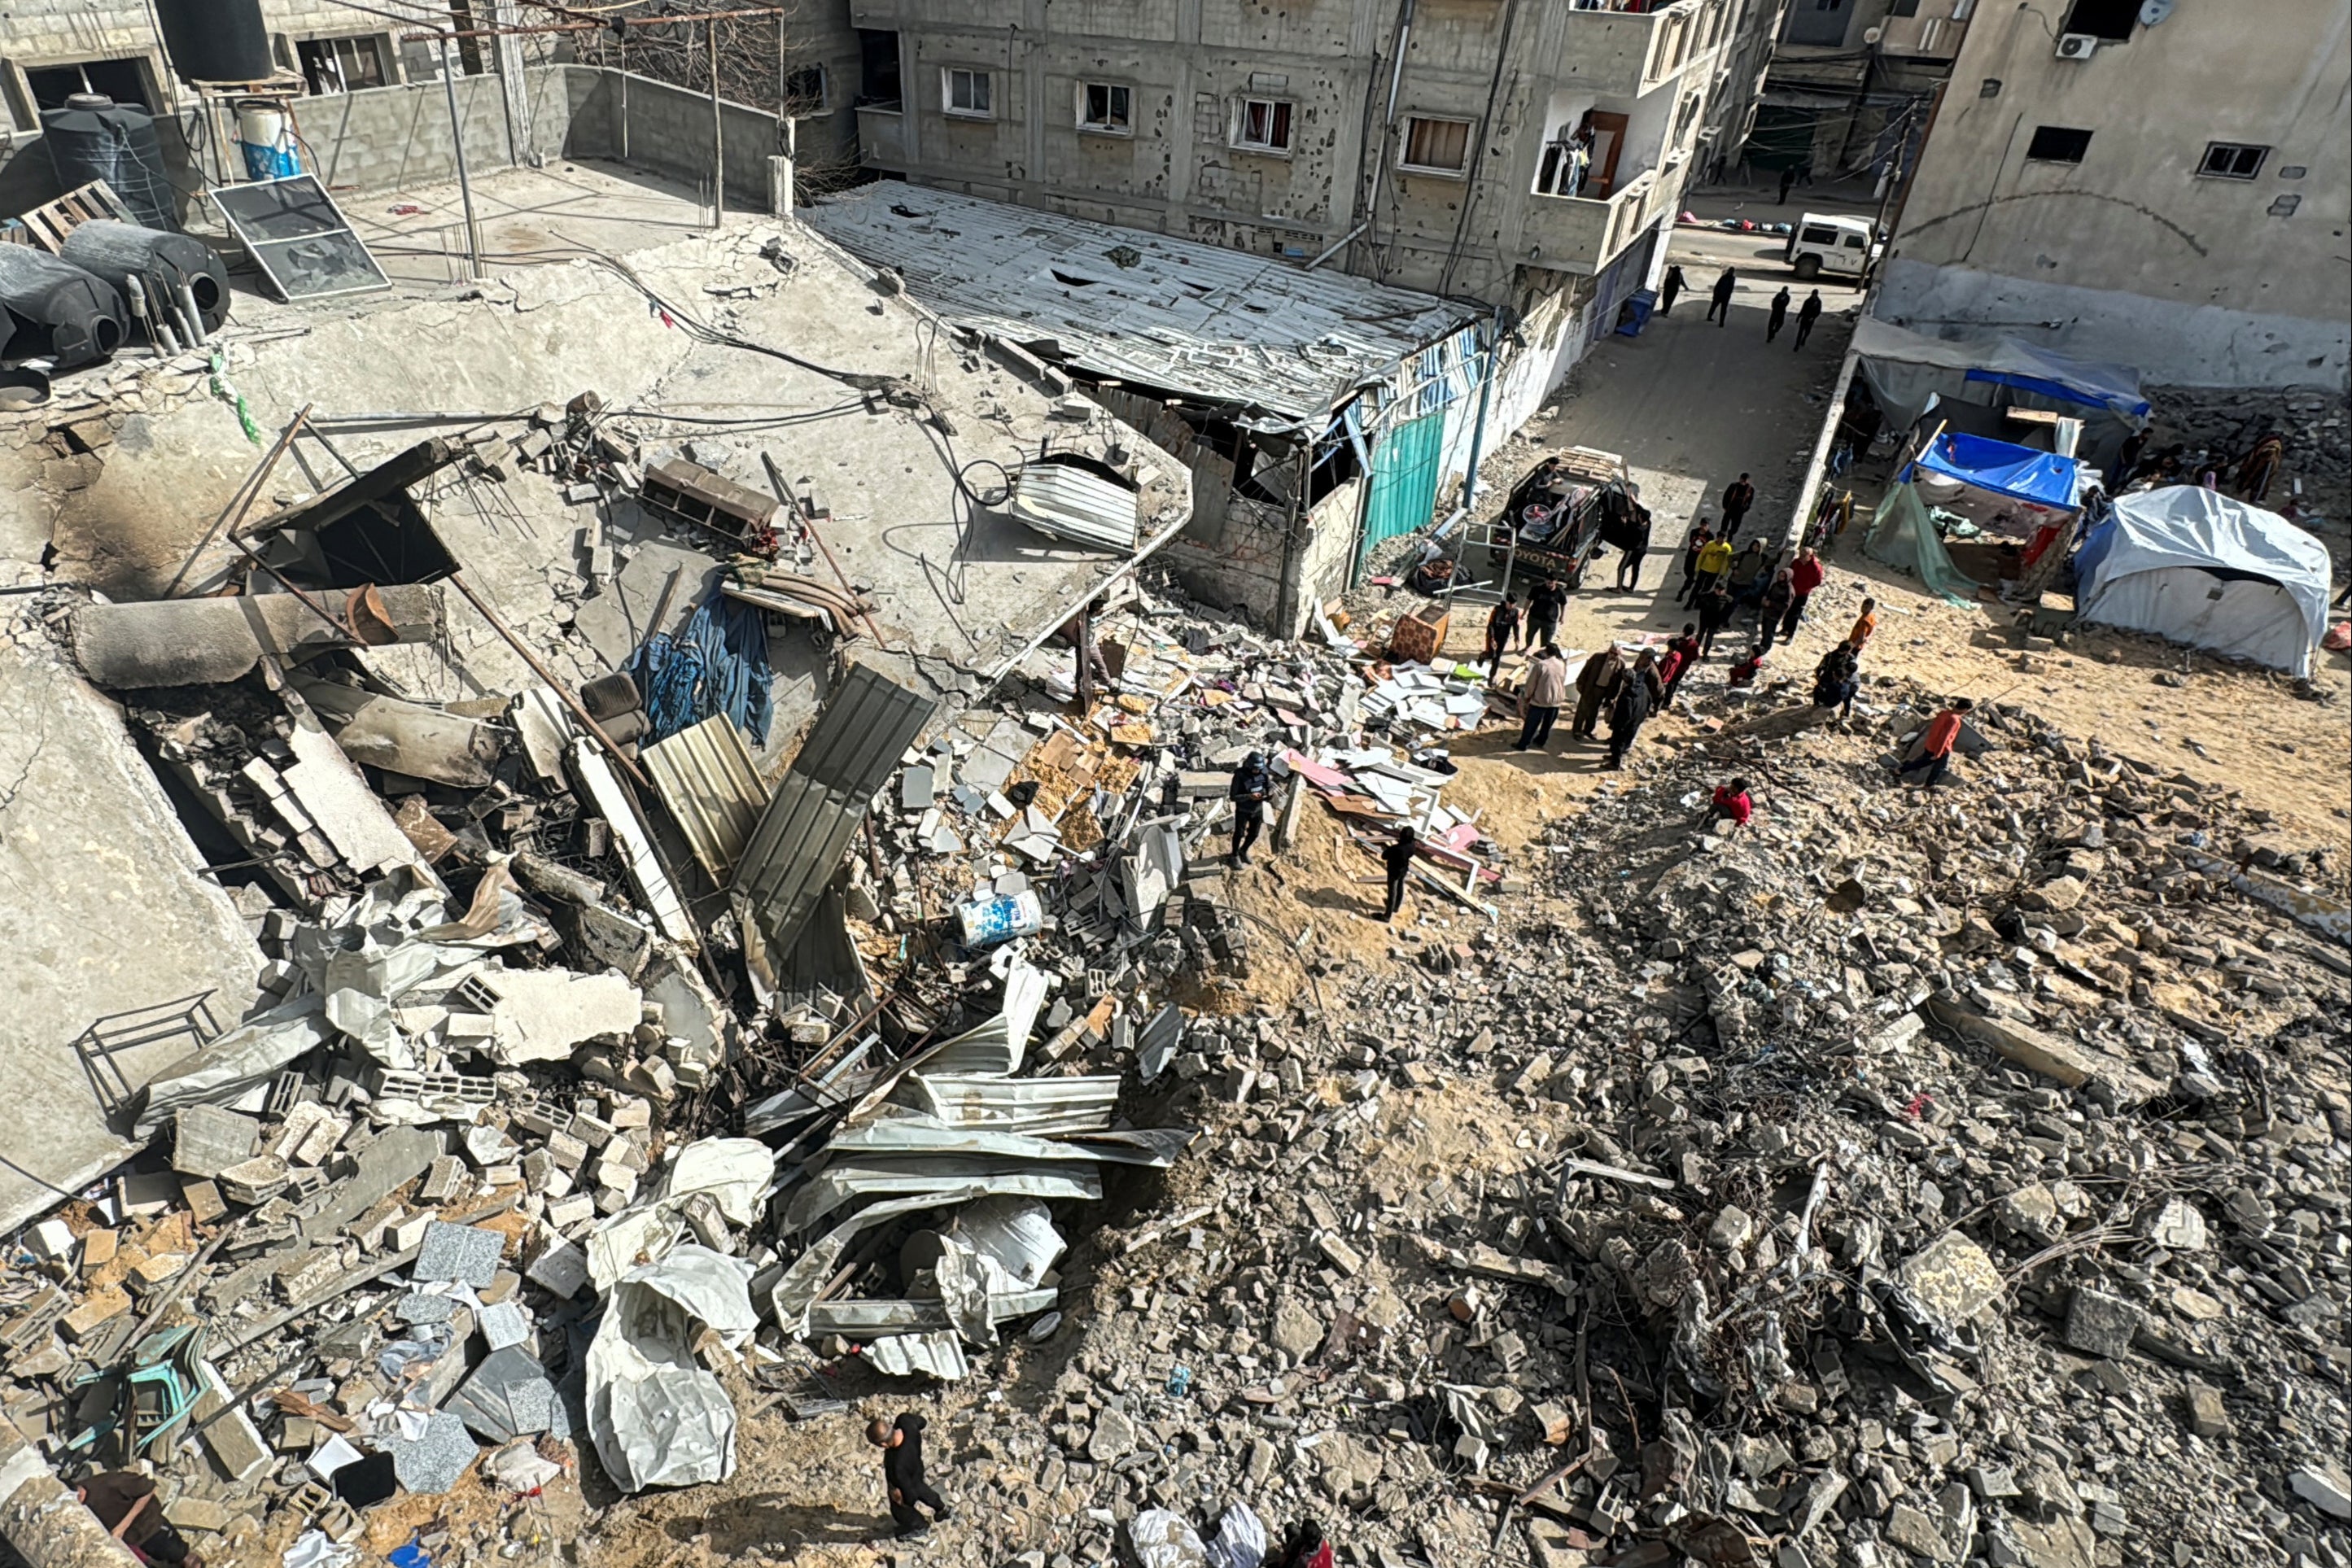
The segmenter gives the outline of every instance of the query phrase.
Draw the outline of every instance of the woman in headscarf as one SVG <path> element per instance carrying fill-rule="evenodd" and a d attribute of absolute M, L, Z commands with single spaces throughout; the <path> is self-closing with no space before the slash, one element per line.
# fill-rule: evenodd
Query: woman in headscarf
<path fill-rule="evenodd" d="M 2274 431 L 2264 434 L 2241 464 L 2235 480 L 2235 486 L 2240 497 L 2247 501 L 2259 503 L 2266 499 L 2267 491 L 2284 460 L 2284 444 L 2283 435 Z"/>

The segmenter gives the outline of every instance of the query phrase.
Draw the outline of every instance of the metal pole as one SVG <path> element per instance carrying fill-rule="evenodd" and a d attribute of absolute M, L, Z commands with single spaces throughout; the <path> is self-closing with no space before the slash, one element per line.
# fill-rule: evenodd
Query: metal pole
<path fill-rule="evenodd" d="M 1476 502 L 1484 437 L 1492 389 L 1501 351 L 1502 334 L 1498 310 L 1490 319 L 1492 340 L 1487 346 L 1477 409 L 1475 419 L 1462 502 L 1466 517 L 1474 510 Z"/>
<path fill-rule="evenodd" d="M 715 18 L 706 21 L 706 44 L 709 51 L 713 144 L 712 225 L 716 229 L 723 225 L 723 190 L 724 170 L 723 120 L 719 84 L 717 23 Z"/>
<path fill-rule="evenodd" d="M 477 282 L 483 278 L 480 240 L 471 193 L 469 176 L 464 149 L 464 131 L 456 91 L 451 35 L 443 34 L 439 43 L 441 71 L 452 131 L 454 154 L 466 225 L 470 277 Z"/>

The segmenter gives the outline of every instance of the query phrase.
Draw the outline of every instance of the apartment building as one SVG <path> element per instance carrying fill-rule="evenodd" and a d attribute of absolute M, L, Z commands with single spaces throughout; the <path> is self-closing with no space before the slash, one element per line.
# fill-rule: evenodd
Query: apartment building
<path fill-rule="evenodd" d="M 1727 28 L 1727 41 L 1719 54 L 1699 137 L 1696 177 L 1708 183 L 1721 182 L 1738 163 L 1763 99 L 1769 73 L 1790 0 L 1733 0 L 1734 14 Z"/>
<path fill-rule="evenodd" d="M 1948 79 L 1978 0 L 1788 0 L 1762 95 L 1745 150 L 1745 162 L 1756 175 L 1795 167 L 1811 180 L 1852 179 L 1895 180 L 1913 165 L 1935 93 Z"/>
<path fill-rule="evenodd" d="M 1357 274 L 1390 285 L 1543 315 L 1568 352 L 1614 324 L 1619 301 L 1658 276 L 1739 0 L 1575 4 L 1569 0 L 1288 0 L 1278 5 L 1203 0 L 850 0 L 865 57 L 858 132 L 866 166 L 887 176 Z"/>
<path fill-rule="evenodd" d="M 2213 386 L 2346 385 L 2352 326 L 2352 112 L 2347 111 L 2352 20 L 2341 0 L 2273 0 L 2253 26 L 2240 7 L 2154 0 L 2062 0 L 1980 14 L 1970 26 L 1899 214 L 1874 314 L 1935 336 L 1979 326 L 2137 368 L 2148 382 Z"/>

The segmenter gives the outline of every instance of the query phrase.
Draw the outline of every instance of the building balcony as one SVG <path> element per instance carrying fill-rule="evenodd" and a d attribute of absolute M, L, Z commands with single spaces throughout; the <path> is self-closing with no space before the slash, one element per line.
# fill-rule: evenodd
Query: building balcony
<path fill-rule="evenodd" d="M 1582 5 L 1563 16 L 1561 55 L 1556 68 L 1559 78 L 1601 93 L 1628 98 L 1638 97 L 1667 82 L 1721 43 L 1727 0 L 1675 0 L 1671 4 L 1638 11 L 1625 8 L 1632 0 L 1610 0 L 1604 4 Z"/>
<path fill-rule="evenodd" d="M 904 172 L 908 166 L 906 149 L 904 115 L 898 103 L 856 105 L 858 143 L 864 166 L 895 172 Z"/>
<path fill-rule="evenodd" d="M 1666 192 L 1657 170 L 1644 172 L 1605 198 L 1562 197 L 1538 193 L 1530 195 L 1521 235 L 1520 261 L 1527 265 L 1577 274 L 1597 274 L 1632 245 L 1663 209 Z"/>

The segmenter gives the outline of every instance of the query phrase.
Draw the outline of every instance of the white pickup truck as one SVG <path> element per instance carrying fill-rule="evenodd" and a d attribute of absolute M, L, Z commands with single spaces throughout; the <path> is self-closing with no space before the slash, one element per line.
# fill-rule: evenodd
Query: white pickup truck
<path fill-rule="evenodd" d="M 1806 214 L 1791 230 L 1786 257 L 1800 279 L 1810 281 L 1827 274 L 1864 277 L 1874 265 L 1883 248 L 1876 239 L 1872 221 L 1864 217 Z"/>

